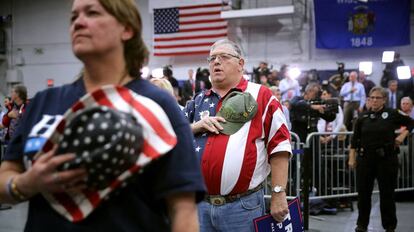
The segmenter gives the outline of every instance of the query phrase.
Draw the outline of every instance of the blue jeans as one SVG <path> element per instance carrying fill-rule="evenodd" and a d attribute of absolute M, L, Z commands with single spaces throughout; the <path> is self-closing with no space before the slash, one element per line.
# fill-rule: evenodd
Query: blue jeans
<path fill-rule="evenodd" d="M 254 228 L 253 219 L 265 215 L 265 206 L 263 189 L 260 190 L 236 200 L 236 201 L 219 206 L 213 205 L 205 201 L 200 202 L 198 205 L 198 212 L 200 224 L 200 232 L 235 232 L 233 231 L 242 232 L 253 232 Z"/>

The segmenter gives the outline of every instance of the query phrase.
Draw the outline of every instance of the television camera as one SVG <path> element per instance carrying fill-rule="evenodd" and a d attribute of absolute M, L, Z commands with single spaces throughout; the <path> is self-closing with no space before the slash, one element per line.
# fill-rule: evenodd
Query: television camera
<path fill-rule="evenodd" d="M 309 103 L 311 105 L 325 105 L 324 111 L 326 112 L 324 113 L 338 113 L 339 101 L 339 99 L 337 98 L 330 98 L 328 99 L 320 99 L 310 100 Z"/>

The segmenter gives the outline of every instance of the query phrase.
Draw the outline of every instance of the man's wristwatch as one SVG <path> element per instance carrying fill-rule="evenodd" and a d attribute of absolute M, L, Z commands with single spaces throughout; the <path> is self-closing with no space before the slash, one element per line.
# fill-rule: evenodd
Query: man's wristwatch
<path fill-rule="evenodd" d="M 276 185 L 272 190 L 272 192 L 277 193 L 285 192 L 285 188 L 279 185 Z"/>

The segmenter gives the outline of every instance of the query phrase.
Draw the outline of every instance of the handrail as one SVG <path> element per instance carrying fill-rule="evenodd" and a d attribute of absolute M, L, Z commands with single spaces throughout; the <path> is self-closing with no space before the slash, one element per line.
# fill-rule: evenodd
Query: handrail
<path fill-rule="evenodd" d="M 304 148 L 310 148 L 311 140 L 311 138 L 317 135 L 353 135 L 353 134 L 352 130 L 351 132 L 315 132 L 309 133 L 306 139 L 306 141 L 304 145 Z"/>
<path fill-rule="evenodd" d="M 300 139 L 298 135 L 299 134 L 297 134 L 294 132 L 290 131 L 291 139 L 292 137 L 295 138 L 295 142 L 299 144 L 301 143 Z"/>

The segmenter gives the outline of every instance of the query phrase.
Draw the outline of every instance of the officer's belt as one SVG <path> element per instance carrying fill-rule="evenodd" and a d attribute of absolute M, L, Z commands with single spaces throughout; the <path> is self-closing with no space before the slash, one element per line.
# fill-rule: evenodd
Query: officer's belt
<path fill-rule="evenodd" d="M 362 146 L 364 152 L 365 151 L 374 151 L 378 149 L 384 149 L 388 151 L 391 150 L 393 150 L 393 144 L 380 144 L 382 145 L 376 144 L 372 144 L 370 145 Z"/>
<path fill-rule="evenodd" d="M 241 198 L 242 197 L 247 196 L 260 190 L 263 188 L 263 184 L 259 184 L 258 186 L 254 188 L 243 193 L 236 194 L 230 195 L 206 195 L 204 200 L 213 205 L 218 206 L 224 205 L 224 204 L 233 202 Z"/>

